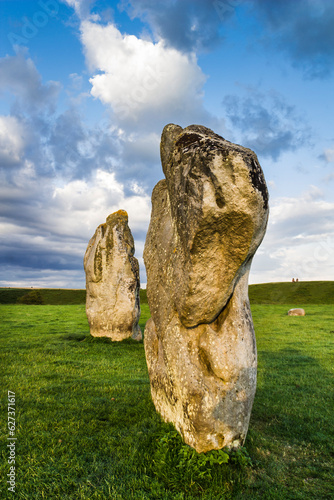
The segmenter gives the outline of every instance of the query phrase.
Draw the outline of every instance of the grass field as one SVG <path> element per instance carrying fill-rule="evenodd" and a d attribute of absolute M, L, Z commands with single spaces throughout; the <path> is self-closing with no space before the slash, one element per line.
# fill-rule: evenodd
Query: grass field
<path fill-rule="evenodd" d="M 334 304 L 334 281 L 310 281 L 308 282 L 300 282 L 294 283 L 290 282 L 258 284 L 249 286 L 249 296 L 251 304 L 289 304 L 293 307 L 302 307 L 309 304 Z"/>
<path fill-rule="evenodd" d="M 252 304 L 289 304 L 293 307 L 310 304 L 334 304 L 334 281 L 312 281 L 293 283 L 289 282 L 260 284 L 249 286 L 249 296 Z M 38 290 L 44 305 L 61 305 L 84 304 L 86 296 L 85 291 L 80 289 L 75 290 L 63 289 L 31 289 L 9 288 L 0 288 L 0 304 L 15 304 L 24 296 Z M 147 304 L 147 300 L 146 289 L 141 289 L 140 294 L 141 304 Z"/>
<path fill-rule="evenodd" d="M 69 305 L 84 304 L 86 299 L 86 289 L 78 289 L 74 290 L 70 289 L 37 289 L 42 299 L 44 305 Z M 0 304 L 16 304 L 22 297 L 37 290 L 35 289 L 9 288 L 0 288 Z"/>
<path fill-rule="evenodd" d="M 258 385 L 246 445 L 253 465 L 224 464 L 200 469 L 198 458 L 193 458 L 181 469 L 177 459 L 184 447 L 170 437 L 172 427 L 162 422 L 155 411 L 151 398 L 143 345 L 129 339 L 120 343 L 90 337 L 83 304 L 73 305 L 0 305 L 2 322 L 1 337 L 1 428 L 2 452 L 0 487 L 0 498 L 41 499 L 225 499 L 334 499 L 334 445 L 333 438 L 334 418 L 333 349 L 334 317 L 332 305 L 308 304 L 306 317 L 287 317 L 287 305 L 252 305 L 258 348 Z M 16 446 L 16 494 L 7 491 L 7 475 L 9 471 L 7 441 L 7 390 L 15 392 Z M 142 304 L 141 328 L 149 317 L 148 304 Z"/>

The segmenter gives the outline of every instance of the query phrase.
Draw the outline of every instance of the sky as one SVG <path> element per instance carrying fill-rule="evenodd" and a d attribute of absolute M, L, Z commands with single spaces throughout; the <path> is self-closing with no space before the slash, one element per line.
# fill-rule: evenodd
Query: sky
<path fill-rule="evenodd" d="M 334 3 L 330 0 L 113 0 L 1 0 L 0 9 L 0 286 L 26 287 L 85 288 L 83 258 L 89 240 L 108 215 L 119 209 L 127 210 L 141 271 L 141 282 L 145 287 L 146 277 L 142 255 L 150 217 L 152 188 L 163 176 L 160 160 L 159 147 L 162 128 L 169 123 L 181 125 L 199 124 L 210 128 L 226 139 L 254 150 L 263 169 L 270 195 L 270 216 L 266 235 L 253 260 L 249 283 L 260 283 L 299 280 L 334 280 L 334 29 Z"/>

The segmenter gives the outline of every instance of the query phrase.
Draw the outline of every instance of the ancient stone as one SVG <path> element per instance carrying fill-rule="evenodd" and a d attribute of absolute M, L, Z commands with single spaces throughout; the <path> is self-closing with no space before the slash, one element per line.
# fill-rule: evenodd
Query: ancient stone
<path fill-rule="evenodd" d="M 141 340 L 142 336 L 138 323 L 140 315 L 140 304 L 139 295 L 140 285 L 138 260 L 134 257 L 134 241 L 128 225 L 128 215 L 123 209 L 107 216 L 106 223 L 99 226 L 89 242 L 84 259 L 84 267 L 86 274 L 86 312 L 90 328 L 91 335 L 97 337 L 109 337 L 113 340 L 118 341 L 131 337 L 137 340 Z"/>
<path fill-rule="evenodd" d="M 305 316 L 305 310 L 301 308 L 299 308 L 289 309 L 288 314 L 290 316 Z"/>
<path fill-rule="evenodd" d="M 171 123 L 164 128 L 161 141 L 161 162 L 166 179 L 159 182 L 153 190 L 151 219 L 145 245 L 144 257 L 147 273 L 147 295 L 152 317 L 146 324 L 144 343 L 151 387 L 151 395 L 156 408 L 165 420 L 173 423 L 186 442 L 199 452 L 242 445 L 246 436 L 256 385 L 257 359 L 255 338 L 248 296 L 248 275 L 253 255 L 263 239 L 268 219 L 268 194 L 263 174 L 256 155 L 250 150 L 229 142 L 205 127 L 193 125 L 184 129 Z"/>

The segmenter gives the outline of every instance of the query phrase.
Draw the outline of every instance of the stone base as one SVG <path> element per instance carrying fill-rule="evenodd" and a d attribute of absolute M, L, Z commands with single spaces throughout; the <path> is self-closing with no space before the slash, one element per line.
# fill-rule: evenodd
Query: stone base
<path fill-rule="evenodd" d="M 172 422 L 183 437 L 185 442 L 200 452 L 226 447 L 233 448 L 242 445 L 246 437 L 256 386 L 257 359 L 255 337 L 247 293 L 247 275 L 239 282 L 233 295 L 226 307 L 211 325 L 203 324 L 193 328 L 187 328 L 182 325 L 176 313 L 168 322 L 165 330 L 158 332 L 152 318 L 147 322 L 144 335 L 144 344 L 151 386 L 151 395 L 156 408 L 166 422 Z"/>

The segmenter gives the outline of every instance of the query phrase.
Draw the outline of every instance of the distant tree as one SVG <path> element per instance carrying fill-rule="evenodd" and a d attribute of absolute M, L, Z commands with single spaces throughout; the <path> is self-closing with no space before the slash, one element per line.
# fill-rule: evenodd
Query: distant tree
<path fill-rule="evenodd" d="M 44 303 L 43 298 L 40 292 L 36 290 L 33 290 L 24 295 L 17 299 L 17 303 L 22 304 L 37 305 L 41 305 Z"/>

